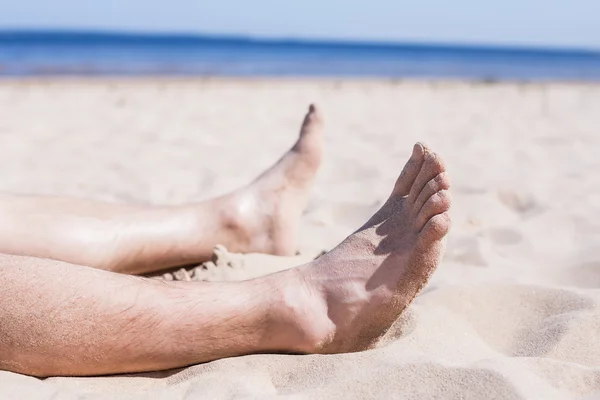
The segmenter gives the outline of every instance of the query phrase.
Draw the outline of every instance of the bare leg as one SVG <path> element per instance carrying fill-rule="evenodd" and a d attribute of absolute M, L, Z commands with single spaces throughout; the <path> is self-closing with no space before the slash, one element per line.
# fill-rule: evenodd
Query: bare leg
<path fill-rule="evenodd" d="M 151 272 L 170 267 L 201 262 L 210 259 L 213 247 L 222 243 L 234 252 L 259 252 L 280 255 L 291 255 L 296 251 L 299 219 L 306 203 L 308 193 L 321 160 L 322 144 L 322 122 L 318 112 L 312 105 L 302 126 L 298 141 L 278 162 L 249 185 L 233 193 L 197 204 L 174 207 L 151 207 L 111 204 L 67 198 L 18 196 L 6 195 L 0 197 L 0 252 L 46 258 L 131 274 Z"/>
<path fill-rule="evenodd" d="M 283 302 L 283 291 L 286 276 L 235 283 L 168 282 L 120 274 L 49 260 L 26 257 L 1 255 L 0 260 L 0 369 L 38 376 L 69 375 L 94 375 L 125 372 L 159 370 L 230 356 L 260 351 L 273 351 L 285 349 L 285 323 L 273 310 Z"/>
<path fill-rule="evenodd" d="M 330 353 L 362 350 L 371 346 L 417 295 L 439 263 L 443 249 L 443 240 L 450 226 L 448 184 L 441 159 L 417 144 L 387 203 L 364 226 L 329 253 L 313 262 L 291 270 L 244 282 L 216 284 L 212 283 L 160 282 L 51 261 L 20 257 L 2 256 L 0 263 L 0 368 L 33 375 L 87 375 L 165 369 L 231 356 L 257 352 L 287 351 L 313 353 Z"/>

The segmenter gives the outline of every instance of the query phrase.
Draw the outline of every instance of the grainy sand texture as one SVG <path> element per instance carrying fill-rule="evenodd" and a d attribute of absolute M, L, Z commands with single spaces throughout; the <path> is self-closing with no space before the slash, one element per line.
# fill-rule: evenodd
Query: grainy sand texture
<path fill-rule="evenodd" d="M 278 158 L 293 142 L 309 102 L 318 103 L 326 120 L 326 157 L 301 225 L 301 258 L 276 264 L 233 255 L 233 263 L 214 262 L 196 276 L 205 279 L 244 279 L 289 266 L 330 248 L 358 227 L 384 202 L 415 141 L 425 141 L 445 158 L 453 185 L 453 224 L 443 261 L 430 283 L 389 333 L 382 347 L 361 353 L 321 356 L 257 355 L 227 359 L 167 372 L 112 377 L 39 379 L 0 371 L 0 399 L 74 399 L 79 397 L 122 399 L 227 399 L 231 398 L 356 399 L 372 398 L 423 399 L 551 399 L 600 398 L 600 117 L 600 85 L 545 83 L 489 83 L 317 80 L 66 80 L 0 82 L 0 191 L 68 195 L 112 201 L 174 204 L 203 199 L 242 186 Z"/>

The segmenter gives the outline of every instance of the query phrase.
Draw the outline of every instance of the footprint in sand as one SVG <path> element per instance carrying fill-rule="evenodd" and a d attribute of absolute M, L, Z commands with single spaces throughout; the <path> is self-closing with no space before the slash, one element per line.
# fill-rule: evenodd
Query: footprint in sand
<path fill-rule="evenodd" d="M 521 233 L 514 229 L 503 227 L 499 227 L 481 231 L 478 234 L 465 236 L 454 239 L 448 246 L 445 259 L 477 266 L 487 266 L 494 253 L 494 246 L 510 246 L 519 244 L 523 241 L 523 237 Z"/>
<path fill-rule="evenodd" d="M 376 181 L 376 179 L 380 174 L 379 170 L 375 167 L 371 165 L 366 161 L 359 158 L 353 158 L 351 159 L 342 159 L 336 162 L 341 166 L 337 171 L 338 175 L 336 179 L 337 182 L 353 182 L 365 180 L 371 180 Z"/>
<path fill-rule="evenodd" d="M 535 285 L 497 283 L 484 283 L 467 285 L 445 286 L 429 294 L 429 301 L 436 301 L 448 309 L 449 314 L 459 317 L 477 333 L 480 339 L 488 344 L 491 349 L 510 357 L 542 357 L 551 352 L 562 359 L 570 358 L 573 362 L 588 361 L 591 357 L 585 355 L 585 350 L 597 358 L 592 345 L 574 355 L 573 350 L 580 348 L 575 345 L 577 339 L 588 338 L 593 341 L 598 329 L 596 304 L 594 295 L 573 290 Z M 596 317 L 595 328 L 589 327 L 577 332 L 576 321 L 591 321 L 590 314 Z"/>
<path fill-rule="evenodd" d="M 487 231 L 487 235 L 494 244 L 499 245 L 514 245 L 520 243 L 523 239 L 523 235 L 518 231 L 514 229 L 503 227 L 498 228 L 492 228 Z"/>
<path fill-rule="evenodd" d="M 543 211 L 543 207 L 532 195 L 525 193 L 507 189 L 500 189 L 498 192 L 498 198 L 501 203 L 512 211 L 524 217 L 528 217 Z"/>
<path fill-rule="evenodd" d="M 305 211 L 305 218 L 313 224 L 319 226 L 341 226 L 348 229 L 354 229 L 361 226 L 367 218 L 380 208 L 382 202 L 379 201 L 368 204 L 357 202 L 347 201 L 349 202 L 338 201 L 334 204 L 328 204 L 323 200 L 318 207 Z"/>
<path fill-rule="evenodd" d="M 445 259 L 467 264 L 483 267 L 489 265 L 492 249 L 489 241 L 477 236 L 468 235 L 453 240 L 448 245 L 445 257 Z"/>
<path fill-rule="evenodd" d="M 592 340 L 598 330 L 598 321 L 600 314 L 596 310 L 583 309 L 554 315 L 547 317 L 529 329 L 524 329 L 516 333 L 512 350 L 509 354 L 515 357 L 547 357 L 557 361 L 568 362 L 590 367 L 596 367 L 598 358 L 600 355 L 597 346 L 580 346 L 581 340 Z"/>

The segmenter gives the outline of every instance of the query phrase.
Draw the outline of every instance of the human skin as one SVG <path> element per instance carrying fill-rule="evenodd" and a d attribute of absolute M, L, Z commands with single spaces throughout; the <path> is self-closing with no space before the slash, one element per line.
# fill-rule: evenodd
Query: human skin
<path fill-rule="evenodd" d="M 300 217 L 305 207 L 308 195 L 321 162 L 323 147 L 323 123 L 319 110 L 312 104 L 303 121 L 297 141 L 274 165 L 249 184 L 231 193 L 198 203 L 169 207 L 107 203 L 74 198 L 42 196 L 0 195 L 0 253 L 23 255 L 50 259 L 128 274 L 145 274 L 177 266 L 197 264 L 210 259 L 215 245 L 220 244 L 237 253 L 263 253 L 277 255 L 293 255 L 297 249 L 297 235 Z"/>
<path fill-rule="evenodd" d="M 445 237 L 450 227 L 450 187 L 441 158 L 423 145 L 416 144 L 410 159 L 395 184 L 389 199 L 368 222 L 328 253 L 314 261 L 289 270 L 247 281 L 226 283 L 189 282 L 168 282 L 126 275 L 53 260 L 0 254 L 0 369 L 38 376 L 71 375 L 95 375 L 168 369 L 233 356 L 262 352 L 332 353 L 363 350 L 372 347 L 424 286 L 441 259 Z"/>

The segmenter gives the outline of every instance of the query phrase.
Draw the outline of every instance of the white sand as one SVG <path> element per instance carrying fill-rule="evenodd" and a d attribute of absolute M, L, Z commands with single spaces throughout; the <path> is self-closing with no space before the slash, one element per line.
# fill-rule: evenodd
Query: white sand
<path fill-rule="evenodd" d="M 318 399 L 386 398 L 543 399 L 600 398 L 600 200 L 600 86 L 556 84 L 491 84 L 322 81 L 180 81 L 72 81 L 0 83 L 0 190 L 84 196 L 99 199 L 173 204 L 206 198 L 243 185 L 273 161 L 294 141 L 303 113 L 311 100 L 321 105 L 327 121 L 326 140 L 329 151 L 302 223 L 301 249 L 307 254 L 330 248 L 359 225 L 384 201 L 415 141 L 424 140 L 445 157 L 453 180 L 454 222 L 443 263 L 423 293 L 388 335 L 388 345 L 368 352 L 329 356 L 258 355 L 222 360 L 177 371 L 121 377 L 37 379 L 0 371 L 0 397 L 19 399 L 73 398 L 86 392 L 102 398 L 286 398 Z"/>

